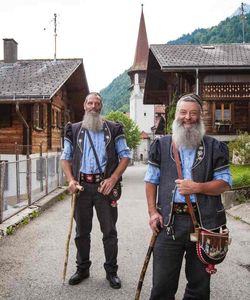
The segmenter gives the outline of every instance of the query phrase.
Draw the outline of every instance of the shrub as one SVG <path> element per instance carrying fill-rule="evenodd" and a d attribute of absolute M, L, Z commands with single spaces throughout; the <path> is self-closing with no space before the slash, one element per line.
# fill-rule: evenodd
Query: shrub
<path fill-rule="evenodd" d="M 250 164 L 250 135 L 246 132 L 244 133 L 239 135 L 236 140 L 230 142 L 228 145 L 231 159 L 234 164 Z"/>

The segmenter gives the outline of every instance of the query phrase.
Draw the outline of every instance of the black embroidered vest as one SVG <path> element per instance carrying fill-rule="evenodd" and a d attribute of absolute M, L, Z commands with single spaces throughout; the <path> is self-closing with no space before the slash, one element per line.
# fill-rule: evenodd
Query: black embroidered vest
<path fill-rule="evenodd" d="M 110 177 L 118 165 L 119 159 L 115 149 L 115 140 L 120 137 L 124 136 L 123 127 L 119 122 L 113 122 L 105 120 L 103 126 L 105 143 L 107 159 L 107 164 L 105 168 L 104 174 L 105 178 Z M 65 129 L 65 137 L 73 146 L 72 172 L 75 179 L 79 180 L 80 168 L 82 159 L 83 151 L 83 144 L 85 133 L 84 129 L 82 127 L 82 121 L 77 123 L 70 123 L 66 124 Z"/>
<path fill-rule="evenodd" d="M 158 192 L 158 200 L 157 205 L 163 217 L 165 226 L 169 226 L 170 218 L 172 211 L 172 207 L 175 195 L 176 189 L 175 181 L 178 177 L 172 149 L 172 140 L 171 136 L 166 136 L 162 138 L 155 140 L 151 146 L 149 162 L 150 163 L 160 168 L 160 182 Z M 205 136 L 200 145 L 197 149 L 194 163 L 192 167 L 192 177 L 195 182 L 205 182 L 213 180 L 213 175 L 214 171 L 226 168 L 229 164 L 228 150 L 226 145 L 209 136 Z M 201 222 L 201 226 L 208 229 L 215 229 L 226 223 L 226 217 L 224 208 L 221 200 L 221 196 L 212 196 L 201 194 L 196 194 L 196 201 Z"/>

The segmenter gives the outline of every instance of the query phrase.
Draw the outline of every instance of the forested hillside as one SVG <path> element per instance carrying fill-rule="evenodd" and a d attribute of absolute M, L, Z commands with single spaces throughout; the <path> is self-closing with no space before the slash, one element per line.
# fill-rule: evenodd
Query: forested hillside
<path fill-rule="evenodd" d="M 130 84 L 130 79 L 126 72 L 129 70 L 125 70 L 124 72 L 117 77 L 104 89 L 100 92 L 103 98 L 104 104 L 104 106 L 103 113 L 106 114 L 112 111 L 116 111 L 127 112 L 129 111 L 129 104 L 130 92 L 129 88 Z"/>
<path fill-rule="evenodd" d="M 197 29 L 190 34 L 185 34 L 181 37 L 173 41 L 170 41 L 166 44 L 207 44 L 230 43 L 242 43 L 243 38 L 242 29 L 242 19 L 238 14 L 221 22 L 216 26 L 211 27 L 206 29 L 202 28 L 201 29 Z M 104 101 L 104 113 L 106 114 L 113 110 L 114 111 L 118 110 L 119 111 L 125 112 L 129 111 L 130 85 L 130 80 L 126 70 L 111 82 L 107 87 L 100 91 L 100 92 L 103 97 Z M 244 35 L 246 43 L 250 43 L 250 13 L 245 15 L 245 26 Z"/>
<path fill-rule="evenodd" d="M 179 38 L 173 41 L 170 41 L 166 44 L 208 44 L 231 43 L 243 43 L 242 19 L 238 16 L 234 16 L 236 17 L 228 18 L 217 25 L 219 26 L 214 26 L 210 28 L 206 29 L 202 28 L 201 29 L 197 29 L 191 34 L 186 34 Z M 244 32 L 245 42 L 250 42 L 250 14 L 245 15 L 245 28 Z"/>

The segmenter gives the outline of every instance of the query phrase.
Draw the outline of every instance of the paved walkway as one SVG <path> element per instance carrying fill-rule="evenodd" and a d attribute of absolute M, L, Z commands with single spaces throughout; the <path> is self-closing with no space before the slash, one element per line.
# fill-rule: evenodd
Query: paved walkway
<path fill-rule="evenodd" d="M 146 169 L 145 165 L 130 166 L 125 173 L 123 184 L 124 188 L 122 197 L 119 203 L 119 218 L 118 222 L 119 242 L 119 275 L 122 280 L 122 289 L 118 290 L 111 289 L 105 277 L 105 273 L 103 269 L 103 253 L 100 230 L 96 217 L 93 224 L 91 256 L 92 262 L 90 278 L 77 286 L 62 285 L 62 274 L 64 258 L 66 236 L 69 224 L 70 198 L 56 203 L 37 218 L 31 221 L 28 226 L 23 226 L 12 236 L 8 236 L 0 240 L 0 249 L 1 253 L 0 262 L 0 299 L 17 300 L 50 300 L 87 299 L 110 300 L 116 299 L 123 300 L 134 299 L 138 279 L 148 246 L 151 235 L 148 224 L 147 209 L 144 191 L 143 177 Z M 211 300 L 224 300 L 233 299 L 246 300 L 250 299 L 250 274 L 248 268 L 250 264 L 250 246 L 249 225 L 235 218 L 228 216 L 228 223 L 233 240 L 229 253 L 224 263 L 218 266 L 218 273 L 212 277 L 211 292 Z M 141 299 L 149 299 L 152 272 L 151 261 L 143 284 Z M 70 245 L 70 251 L 67 278 L 75 271 L 75 245 L 72 237 Z M 176 300 L 181 299 L 186 282 L 182 271 Z"/>
<path fill-rule="evenodd" d="M 248 224 L 249 226 L 250 224 L 250 202 L 246 202 L 248 203 L 242 203 L 244 204 L 237 205 L 227 210 L 227 214 Z"/>

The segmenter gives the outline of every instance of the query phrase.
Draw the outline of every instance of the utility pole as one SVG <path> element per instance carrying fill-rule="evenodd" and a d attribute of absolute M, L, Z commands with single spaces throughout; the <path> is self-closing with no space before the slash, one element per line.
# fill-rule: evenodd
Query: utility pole
<path fill-rule="evenodd" d="M 241 11 L 242 27 L 242 43 L 245 43 L 245 18 L 244 11 L 245 13 L 244 8 L 244 7 L 246 4 L 242 2 L 241 5 L 240 9 Z"/>
<path fill-rule="evenodd" d="M 57 35 L 57 19 L 56 21 L 57 17 L 57 15 L 58 14 L 54 13 L 54 61 L 56 61 L 56 52 L 57 48 L 56 50 Z"/>

